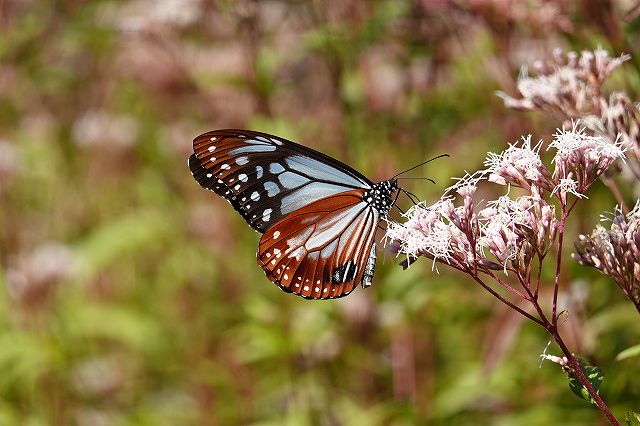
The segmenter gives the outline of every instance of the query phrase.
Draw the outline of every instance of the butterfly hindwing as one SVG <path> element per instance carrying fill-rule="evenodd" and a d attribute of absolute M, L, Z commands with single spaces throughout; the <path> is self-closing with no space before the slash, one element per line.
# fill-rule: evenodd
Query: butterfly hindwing
<path fill-rule="evenodd" d="M 261 238 L 257 256 L 258 262 L 265 272 L 268 278 L 284 290 L 309 299 L 324 299 L 341 297 L 347 295 L 360 283 L 368 285 L 373 274 L 370 257 L 375 256 L 374 239 L 379 219 L 379 212 L 363 201 L 364 189 L 347 191 L 315 201 L 286 216 L 268 229 Z"/>
<path fill-rule="evenodd" d="M 200 185 L 226 198 L 253 229 L 263 232 L 287 215 L 317 200 L 354 189 L 370 189 L 373 185 L 367 178 L 348 166 L 328 156 L 293 142 L 268 134 L 244 130 L 216 130 L 199 136 L 193 140 L 194 153 L 189 160 L 189 166 L 194 177 Z"/>

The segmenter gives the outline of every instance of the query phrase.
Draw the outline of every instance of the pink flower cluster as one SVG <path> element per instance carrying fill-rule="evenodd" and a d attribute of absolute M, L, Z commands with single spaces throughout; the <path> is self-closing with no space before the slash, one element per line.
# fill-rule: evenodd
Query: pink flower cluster
<path fill-rule="evenodd" d="M 633 210 L 626 215 L 621 214 L 620 209 L 616 209 L 615 215 L 611 220 L 610 230 L 599 224 L 589 235 L 581 235 L 575 243 L 576 252 L 572 256 L 583 265 L 593 267 L 610 277 L 634 304 L 640 312 L 640 201 L 638 201 Z"/>
<path fill-rule="evenodd" d="M 552 198 L 557 197 L 563 209 L 571 209 L 577 198 L 582 198 L 589 186 L 617 160 L 624 157 L 624 148 L 618 143 L 611 143 L 605 138 L 587 135 L 575 122 L 571 129 L 558 129 L 548 149 L 555 150 L 553 173 L 542 160 L 539 153 L 542 143 L 532 146 L 530 136 L 523 138 L 521 143 L 511 145 L 502 153 L 488 153 L 485 163 L 486 169 L 467 175 L 447 190 L 442 198 L 431 206 L 420 204 L 407 211 L 405 223 L 390 223 L 385 236 L 398 247 L 398 251 L 412 258 L 423 256 L 473 274 L 502 270 L 507 274 L 513 270 L 523 277 L 530 276 L 533 257 L 543 258 L 556 237 L 559 220 Z M 486 203 L 483 208 L 478 208 L 473 197 L 481 180 L 522 189 L 523 195 L 513 198 L 509 193 Z M 462 202 L 460 206 L 454 203 L 459 196 Z"/>

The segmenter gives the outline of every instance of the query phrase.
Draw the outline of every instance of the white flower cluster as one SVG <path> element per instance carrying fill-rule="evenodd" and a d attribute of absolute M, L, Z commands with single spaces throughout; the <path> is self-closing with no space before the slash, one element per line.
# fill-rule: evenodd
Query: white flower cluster
<path fill-rule="evenodd" d="M 609 139 L 601 136 L 593 136 L 586 134 L 584 128 L 579 127 L 579 122 L 572 122 L 572 129 L 558 129 L 554 136 L 554 140 L 549 145 L 549 149 L 555 149 L 556 153 L 553 159 L 555 167 L 553 175 L 557 180 L 557 185 L 554 191 L 562 203 L 566 205 L 566 199 L 568 192 L 582 198 L 586 189 L 618 159 L 624 160 L 626 148 L 618 137 L 612 144 Z"/>
<path fill-rule="evenodd" d="M 553 161 L 554 169 L 553 174 L 540 158 L 541 142 L 532 147 L 530 136 L 522 138 L 521 144 L 512 144 L 503 153 L 489 153 L 485 162 L 486 169 L 466 175 L 445 191 L 444 196 L 433 205 L 418 204 L 406 213 L 407 221 L 402 224 L 391 222 L 388 227 L 386 237 L 397 245 L 398 252 L 413 258 L 422 256 L 468 271 L 514 270 L 528 275 L 533 257 L 544 257 L 556 236 L 558 225 L 556 210 L 550 198 L 556 196 L 564 207 L 570 194 L 582 199 L 588 187 L 618 159 L 624 157 L 624 148 L 618 143 L 612 144 L 606 139 L 585 134 L 584 130 L 574 123 L 571 129 L 558 129 L 548 148 L 556 151 Z M 489 202 L 476 213 L 473 197 L 480 182 L 485 180 L 498 184 L 522 188 L 527 194 L 514 199 L 507 194 Z M 455 206 L 455 196 L 462 197 L 463 205 Z"/>

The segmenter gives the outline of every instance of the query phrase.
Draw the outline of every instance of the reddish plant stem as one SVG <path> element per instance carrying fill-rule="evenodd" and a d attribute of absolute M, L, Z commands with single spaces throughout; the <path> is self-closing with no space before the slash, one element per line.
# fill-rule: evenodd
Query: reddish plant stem
<path fill-rule="evenodd" d="M 541 319 L 541 321 L 545 324 L 544 327 L 547 328 L 550 323 L 542 308 L 538 302 L 537 297 L 537 293 L 535 296 L 532 294 L 530 289 L 527 290 L 527 291 L 531 299 L 530 300 L 532 304 L 536 310 Z"/>
<path fill-rule="evenodd" d="M 561 218 L 558 225 L 558 244 L 556 260 L 556 270 L 554 283 L 554 287 L 552 307 L 552 315 L 551 322 L 554 327 L 557 327 L 557 301 L 559 289 L 559 284 L 561 268 L 563 245 L 564 232 L 564 228 L 567 216 L 567 212 L 563 204 Z"/>
<path fill-rule="evenodd" d="M 551 323 L 546 317 L 542 316 L 543 321 L 547 330 L 552 336 L 558 345 L 568 361 L 568 366 L 573 372 L 593 399 L 600 410 L 605 415 L 612 425 L 620 426 L 620 424 L 606 404 L 598 394 L 589 381 L 582 370 L 578 359 L 567 347 L 559 333 L 557 326 L 558 322 L 557 309 L 557 302 L 559 287 L 562 257 L 564 233 L 564 229 L 567 217 L 575 206 L 578 200 L 576 199 L 568 208 L 563 203 L 561 217 L 558 226 L 558 241 L 556 261 L 556 271 L 555 275 Z M 532 302 L 536 308 L 538 312 L 543 312 L 536 299 Z"/>
<path fill-rule="evenodd" d="M 546 255 L 546 253 L 542 254 L 538 254 L 538 264 L 536 280 L 536 285 L 534 295 L 534 300 L 537 300 L 538 296 L 541 279 L 543 262 Z"/>
<path fill-rule="evenodd" d="M 465 271 L 478 283 L 486 290 L 503 303 L 511 308 L 515 310 L 532 321 L 533 321 L 545 328 L 545 323 L 522 309 L 506 299 L 499 294 L 492 288 L 481 280 L 478 276 L 472 274 L 470 270 Z"/>
<path fill-rule="evenodd" d="M 568 366 L 575 375 L 580 381 L 589 394 L 594 400 L 596 405 L 607 418 L 612 425 L 619 426 L 620 423 L 593 387 L 583 372 L 578 359 L 568 348 L 560 335 L 556 326 L 552 324 L 547 324 L 547 327 L 545 327 L 552 336 L 558 345 L 568 361 Z"/>
<path fill-rule="evenodd" d="M 528 298 L 522 293 L 505 282 L 492 272 L 490 271 L 486 273 L 503 287 L 517 296 L 524 299 Z"/>

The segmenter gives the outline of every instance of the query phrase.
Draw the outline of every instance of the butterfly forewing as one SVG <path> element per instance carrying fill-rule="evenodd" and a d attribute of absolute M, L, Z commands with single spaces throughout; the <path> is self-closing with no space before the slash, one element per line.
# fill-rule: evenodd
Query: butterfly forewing
<path fill-rule="evenodd" d="M 194 153 L 188 161 L 192 173 L 200 185 L 225 197 L 254 229 L 263 232 L 285 216 L 300 209 L 317 200 L 354 189 L 370 189 L 372 184 L 367 178 L 348 166 L 323 154 L 287 140 L 263 133 L 243 130 L 217 130 L 198 136 L 193 143 Z"/>
<path fill-rule="evenodd" d="M 333 195 L 311 203 L 286 216 L 267 230 L 260 240 L 258 252 L 258 262 L 265 272 L 268 278 L 284 290 L 311 299 L 322 299 L 342 297 L 348 294 L 363 280 L 374 243 L 374 239 L 379 217 L 378 211 L 362 200 L 366 190 L 356 189 Z"/>

